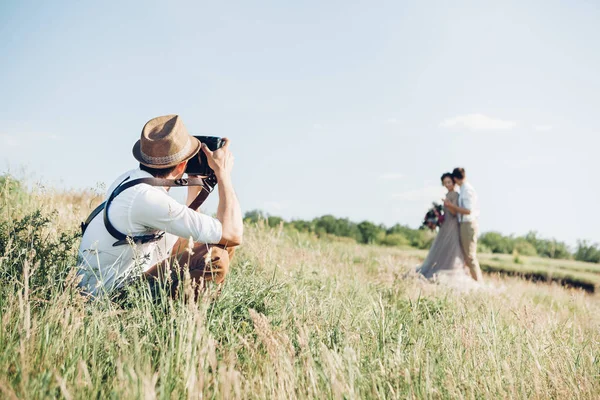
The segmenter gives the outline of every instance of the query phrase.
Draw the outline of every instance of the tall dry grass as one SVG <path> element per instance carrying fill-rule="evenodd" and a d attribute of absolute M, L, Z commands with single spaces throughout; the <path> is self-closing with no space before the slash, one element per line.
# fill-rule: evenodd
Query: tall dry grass
<path fill-rule="evenodd" d="M 62 242 L 95 204 L 92 194 L 46 192 L 19 197 L 5 188 L 1 193 L 0 274 L 0 394 L 5 398 L 297 398 L 597 398 L 600 392 L 600 310 L 596 297 L 554 286 L 534 284 L 515 279 L 494 281 L 505 290 L 460 293 L 441 286 L 425 284 L 405 273 L 419 261 L 401 250 L 321 240 L 282 229 L 270 229 L 260 224 L 246 227 L 245 244 L 236 255 L 227 284 L 216 301 L 210 295 L 198 302 L 174 300 L 161 296 L 154 302 L 144 286 L 134 289 L 124 305 L 104 300 L 88 303 L 77 292 L 72 282 L 77 240 Z M 41 219 L 27 218 L 40 208 Z M 47 216 L 51 221 L 35 227 Z"/>

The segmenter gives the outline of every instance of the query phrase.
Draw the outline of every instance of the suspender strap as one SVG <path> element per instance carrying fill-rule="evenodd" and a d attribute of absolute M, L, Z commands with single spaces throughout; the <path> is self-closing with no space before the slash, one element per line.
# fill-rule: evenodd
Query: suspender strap
<path fill-rule="evenodd" d="M 105 206 L 106 202 L 103 202 L 93 210 L 86 220 L 86 221 L 81 223 L 82 236 L 84 234 L 87 228 L 93 219 L 101 212 L 102 212 Z"/>
<path fill-rule="evenodd" d="M 136 236 L 135 237 L 126 235 L 118 231 L 110 222 L 108 215 L 109 208 L 113 200 L 122 192 L 129 188 L 139 184 L 147 184 L 153 186 L 183 187 L 186 186 L 203 186 L 203 179 L 196 178 L 172 180 L 159 178 L 140 178 L 129 181 L 128 176 L 111 194 L 107 200 L 104 210 L 104 224 L 107 230 L 117 241 L 112 246 L 117 246 L 129 243 L 130 241 L 139 244 L 150 243 L 160 240 L 164 235 L 164 233 Z"/>
<path fill-rule="evenodd" d="M 124 180 L 115 188 L 106 201 L 93 210 L 84 223 L 81 224 L 83 234 L 87 227 L 91 222 L 100 212 L 104 211 L 104 224 L 108 232 L 117 240 L 112 246 L 119 246 L 131 242 L 139 244 L 148 243 L 160 240 L 163 237 L 164 233 L 136 236 L 128 236 L 118 231 L 111 223 L 108 217 L 108 211 L 113 200 L 121 193 L 129 188 L 139 184 L 147 184 L 152 186 L 169 187 L 202 186 L 202 190 L 189 207 L 197 210 L 214 188 L 216 184 L 216 177 L 213 175 L 206 178 L 193 178 L 172 180 L 160 178 L 140 178 L 129 181 L 129 176 Z"/>

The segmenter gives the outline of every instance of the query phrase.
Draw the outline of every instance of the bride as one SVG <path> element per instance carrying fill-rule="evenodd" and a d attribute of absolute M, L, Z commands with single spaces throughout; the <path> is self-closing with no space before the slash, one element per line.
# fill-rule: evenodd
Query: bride
<path fill-rule="evenodd" d="M 444 206 L 444 220 L 424 262 L 416 271 L 425 277 L 437 281 L 443 281 L 451 283 L 475 283 L 470 274 L 466 266 L 463 253 L 460 244 L 459 232 L 460 228 L 458 219 L 455 213 Z M 453 205 L 458 205 L 459 194 L 454 190 L 455 184 L 452 174 L 448 173 L 444 173 L 441 178 L 443 184 L 449 192 L 445 196 Z"/>

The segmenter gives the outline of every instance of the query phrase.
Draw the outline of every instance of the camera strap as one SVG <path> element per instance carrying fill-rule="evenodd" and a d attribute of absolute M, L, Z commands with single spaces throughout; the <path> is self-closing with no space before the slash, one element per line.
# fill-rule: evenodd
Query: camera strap
<path fill-rule="evenodd" d="M 111 223 L 108 217 L 108 211 L 111 203 L 118 195 L 128 188 L 141 184 L 147 184 L 151 186 L 162 187 L 172 187 L 203 186 L 201 191 L 189 207 L 195 210 L 199 208 L 213 190 L 217 182 L 216 177 L 213 175 L 206 178 L 183 178 L 174 180 L 159 178 L 140 178 L 129 181 L 129 177 L 122 181 L 113 191 L 106 201 L 99 205 L 88 217 L 81 225 L 82 233 L 83 234 L 91 222 L 100 212 L 104 211 L 104 224 L 108 232 L 117 240 L 112 246 L 118 246 L 132 242 L 138 244 L 151 243 L 159 240 L 164 236 L 164 232 L 155 234 L 136 236 L 128 236 L 118 231 Z"/>
<path fill-rule="evenodd" d="M 201 191 L 194 200 L 190 203 L 189 208 L 196 210 L 200 207 L 212 192 L 217 184 L 218 182 L 216 176 L 212 174 L 202 180 L 203 186 Z"/>

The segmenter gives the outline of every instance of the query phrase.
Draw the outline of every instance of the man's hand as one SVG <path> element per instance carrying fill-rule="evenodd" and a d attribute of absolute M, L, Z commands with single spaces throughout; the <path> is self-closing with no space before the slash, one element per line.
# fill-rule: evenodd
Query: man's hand
<path fill-rule="evenodd" d="M 208 165 L 214 172 L 217 178 L 218 182 L 219 203 L 217 211 L 217 218 L 222 224 L 222 237 L 219 244 L 227 246 L 236 246 L 242 244 L 243 230 L 243 222 L 240 205 L 234 190 L 230 177 L 234 162 L 234 158 L 229 149 L 230 142 L 227 138 L 223 138 L 225 144 L 219 149 L 212 151 L 204 144 L 202 144 L 202 149 L 206 154 Z"/>
<path fill-rule="evenodd" d="M 444 200 L 444 205 L 448 210 L 454 214 L 456 213 L 466 215 L 468 215 L 472 212 L 468 209 L 457 206 L 452 203 L 447 199 Z"/>
<path fill-rule="evenodd" d="M 219 181 L 223 178 L 226 178 L 230 176 L 234 162 L 234 158 L 229 149 L 230 140 L 226 138 L 222 138 L 225 144 L 220 148 L 212 152 L 205 143 L 202 144 L 202 150 L 206 154 L 209 167 L 214 171 Z"/>

